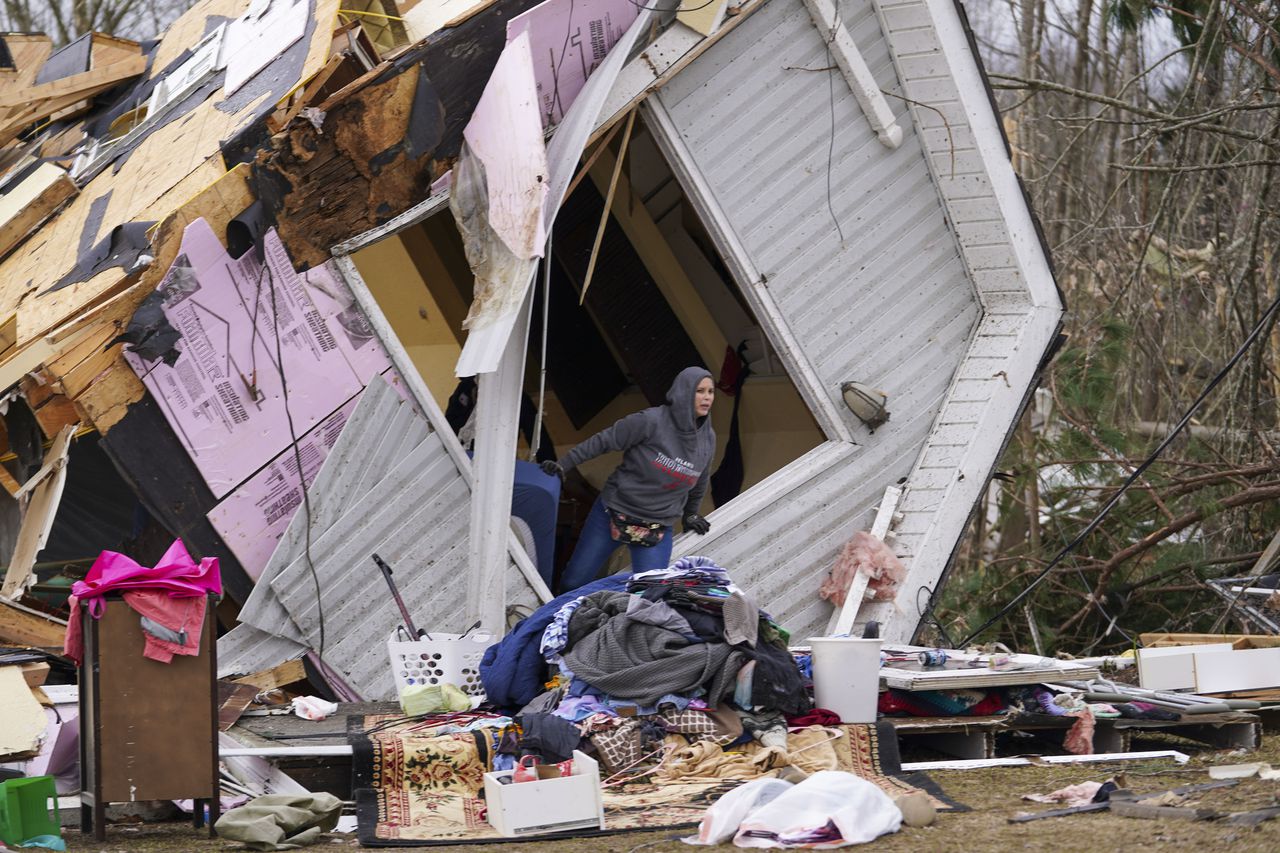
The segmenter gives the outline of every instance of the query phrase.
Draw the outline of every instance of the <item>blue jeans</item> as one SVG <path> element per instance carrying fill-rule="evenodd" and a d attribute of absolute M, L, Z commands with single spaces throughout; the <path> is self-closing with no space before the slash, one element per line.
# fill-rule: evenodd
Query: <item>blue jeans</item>
<path fill-rule="evenodd" d="M 608 512 L 601 498 L 597 498 L 590 510 L 571 558 L 563 571 L 561 579 L 561 590 L 566 591 L 573 590 L 595 580 L 605 562 L 622 543 L 612 538 Z M 669 565 L 672 549 L 672 528 L 668 526 L 663 529 L 663 538 L 658 544 L 650 547 L 629 545 L 632 570 L 637 572 L 665 568 Z"/>

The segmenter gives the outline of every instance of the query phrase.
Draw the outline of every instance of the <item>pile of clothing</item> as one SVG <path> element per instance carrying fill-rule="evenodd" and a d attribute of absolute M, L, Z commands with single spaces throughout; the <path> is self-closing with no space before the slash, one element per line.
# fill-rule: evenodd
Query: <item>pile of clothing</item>
<path fill-rule="evenodd" d="M 800 671 L 787 648 L 788 633 L 734 584 L 727 571 L 704 557 L 684 557 L 666 569 L 608 577 L 546 604 L 487 652 L 479 670 L 490 702 L 515 711 L 527 742 L 501 752 L 539 755 L 553 762 L 576 745 L 596 755 L 611 773 L 657 761 L 656 755 L 699 767 L 699 775 L 716 775 L 717 766 L 734 764 L 722 747 L 755 742 L 772 752 L 755 762 L 785 764 L 787 721 L 807 716 L 813 709 Z"/>

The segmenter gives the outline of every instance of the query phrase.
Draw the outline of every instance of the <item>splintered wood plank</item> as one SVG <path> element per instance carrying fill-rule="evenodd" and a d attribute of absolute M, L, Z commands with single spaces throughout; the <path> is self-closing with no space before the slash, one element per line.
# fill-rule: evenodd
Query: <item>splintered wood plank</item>
<path fill-rule="evenodd" d="M 51 668 L 47 662 L 33 662 L 31 663 L 26 663 L 19 665 L 24 679 L 29 688 L 38 688 L 44 684 Z"/>
<path fill-rule="evenodd" d="M 64 427 L 81 423 L 84 419 L 72 399 L 60 394 L 54 394 L 45 403 L 34 409 L 35 416 L 45 437 L 51 440 Z"/>
<path fill-rule="evenodd" d="M 234 726 L 243 713 L 253 701 L 259 691 L 255 686 L 219 680 L 217 684 L 219 704 L 218 715 L 218 731 L 225 732 Z"/>
<path fill-rule="evenodd" d="M 7 254 L 22 242 L 68 200 L 78 194 L 78 188 L 63 169 L 51 163 L 42 163 L 29 177 L 0 197 L 0 256 Z"/>
<path fill-rule="evenodd" d="M 0 95 L 0 108 L 27 107 L 42 101 L 55 101 L 70 96 L 82 98 L 112 86 L 131 77 L 137 76 L 146 70 L 146 58 L 139 54 L 122 58 L 108 64 L 46 83 L 32 86 L 24 92 Z"/>
<path fill-rule="evenodd" d="M 280 688 L 306 680 L 305 668 L 302 659 L 295 659 L 278 665 L 270 669 L 247 675 L 233 680 L 237 684 L 250 685 L 263 692 Z"/>
<path fill-rule="evenodd" d="M 128 410 L 128 406 L 143 399 L 146 393 L 145 387 L 128 366 L 121 360 L 112 368 L 96 379 L 76 400 L 81 409 L 100 433 L 105 433 L 123 418 Z"/>
<path fill-rule="evenodd" d="M 16 646 L 28 646 L 61 653 L 66 629 L 65 622 L 12 602 L 0 599 L 0 644 Z"/>

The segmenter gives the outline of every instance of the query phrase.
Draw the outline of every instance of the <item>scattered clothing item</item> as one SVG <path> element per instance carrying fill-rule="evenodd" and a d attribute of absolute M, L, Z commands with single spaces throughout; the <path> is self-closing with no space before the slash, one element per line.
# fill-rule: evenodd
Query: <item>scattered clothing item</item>
<path fill-rule="evenodd" d="M 315 721 L 322 720 L 337 712 L 338 704 L 315 696 L 301 696 L 293 699 L 292 706 L 293 713 L 300 718 Z"/>
<path fill-rule="evenodd" d="M 547 713 L 526 714 L 518 718 L 523 734 L 518 744 L 523 756 L 537 756 L 543 763 L 554 764 L 571 759 L 581 740 L 582 734 L 578 727 L 564 719 Z"/>
<path fill-rule="evenodd" d="M 655 779 L 665 783 L 679 780 L 734 779 L 742 780 L 756 778 L 762 774 L 761 767 L 743 753 L 728 753 L 719 745 L 710 741 L 701 741 L 675 749 L 665 758 L 655 774 Z"/>
<path fill-rule="evenodd" d="M 884 834 L 895 832 L 901 827 L 902 813 L 890 797 L 874 784 L 845 771 L 821 771 L 810 776 L 749 813 L 742 821 L 734 838 L 735 847 L 829 847 L 866 843 Z"/>
<path fill-rule="evenodd" d="M 1077 755 L 1088 755 L 1093 754 L 1093 739 L 1096 725 L 1093 712 L 1087 707 L 1081 710 L 1070 711 L 1067 715 L 1077 717 L 1077 720 L 1068 731 L 1064 739 L 1063 747 L 1067 752 Z"/>
<path fill-rule="evenodd" d="M 446 712 L 468 711 L 472 708 L 472 700 L 460 689 L 449 682 L 438 685 L 415 684 L 408 686 L 402 690 L 399 697 L 402 710 L 406 716 L 418 716 Z"/>
<path fill-rule="evenodd" d="M 541 607 L 523 620 L 498 643 L 487 648 L 478 669 L 488 701 L 500 708 L 516 710 L 523 707 L 542 692 L 547 678 L 547 670 L 539 647 L 543 633 L 562 607 L 570 601 L 598 591 L 608 590 L 617 591 L 625 589 L 632 576 L 628 572 L 603 578 L 572 592 L 561 595 Z"/>
<path fill-rule="evenodd" d="M 109 592 L 130 589 L 162 589 L 177 597 L 203 597 L 210 593 L 220 596 L 222 592 L 218 558 L 206 557 L 197 564 L 190 556 L 180 540 L 176 539 L 154 567 L 144 567 L 125 555 L 104 550 L 94 562 L 84 580 L 73 584 L 72 593 L 79 601 L 86 604 L 95 618 L 101 617 L 102 608 L 101 597 Z"/>
<path fill-rule="evenodd" d="M 1000 713 L 1009 706 L 1001 689 L 930 691 L 907 691 L 892 688 L 879 694 L 876 709 L 885 716 L 982 716 Z M 1065 713 L 1059 708 L 1059 714 Z"/>
<path fill-rule="evenodd" d="M 750 813 L 771 802 L 793 786 L 790 782 L 772 778 L 765 778 L 751 781 L 736 788 L 719 799 L 704 813 L 696 835 L 682 839 L 685 843 L 693 845 L 717 845 L 730 841 L 737 832 L 740 825 Z"/>
<path fill-rule="evenodd" d="M 758 643 L 753 651 L 755 665 L 751 686 L 751 706 L 764 707 L 795 715 L 803 714 L 812 709 L 813 705 L 804 686 L 803 679 L 785 644 L 776 641 Z"/>
<path fill-rule="evenodd" d="M 1064 787 L 1047 794 L 1034 793 L 1023 795 L 1022 800 L 1043 803 L 1056 803 L 1071 807 L 1087 804 L 1093 802 L 1095 796 L 1101 788 L 1103 783 L 1090 781 Z"/>
<path fill-rule="evenodd" d="M 78 665 L 83 661 L 83 642 L 80 607 L 87 607 L 93 618 L 100 618 L 104 611 L 103 596 L 111 592 L 122 592 L 127 603 L 144 618 L 144 656 L 167 664 L 175 654 L 198 655 L 207 596 L 222 594 L 218 558 L 203 558 L 198 564 L 192 559 L 180 540 L 176 540 L 153 568 L 144 567 L 125 555 L 109 551 L 101 552 L 84 579 L 73 584 L 69 600 L 70 610 L 64 642 L 64 653 Z"/>
<path fill-rule="evenodd" d="M 168 664 L 175 655 L 198 655 L 208 596 L 174 598 L 166 591 L 146 589 L 131 589 L 123 594 L 124 601 L 140 616 L 145 640 L 143 654 L 146 658 Z"/>
<path fill-rule="evenodd" d="M 309 795 L 272 794 L 258 797 L 248 803 L 221 816 L 214 827 L 221 838 L 245 843 L 250 849 L 264 851 L 295 849 L 318 841 L 322 833 L 333 830 L 336 825 L 342 808 L 342 800 L 330 794 L 318 793 Z"/>
<path fill-rule="evenodd" d="M 790 727 L 821 726 L 832 726 L 839 725 L 841 721 L 839 715 L 827 709 L 819 708 L 814 708 L 806 714 L 787 716 L 787 722 Z"/>
<path fill-rule="evenodd" d="M 1136 702 L 1122 703 L 1114 706 L 1122 718 L 1172 721 L 1181 720 L 1181 714 L 1148 703 L 1135 701 Z"/>
<path fill-rule="evenodd" d="M 724 643 L 689 642 L 687 621 L 682 626 L 670 617 L 679 618 L 670 607 L 645 601 L 646 609 L 630 610 L 631 595 L 603 592 L 587 596 L 570 620 L 569 645 L 564 654 L 564 663 L 576 676 L 607 694 L 651 705 L 667 694 L 702 692 L 712 707 L 730 693 L 745 655 Z"/>

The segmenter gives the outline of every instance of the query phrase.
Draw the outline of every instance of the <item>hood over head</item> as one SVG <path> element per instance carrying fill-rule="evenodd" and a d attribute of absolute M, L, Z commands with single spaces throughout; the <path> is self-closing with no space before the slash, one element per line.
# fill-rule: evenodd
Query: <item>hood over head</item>
<path fill-rule="evenodd" d="M 694 414 L 694 399 L 697 386 L 703 378 L 712 378 L 711 373 L 703 367 L 693 366 L 684 369 L 675 377 L 667 393 L 667 406 L 678 429 L 683 432 L 695 432 L 699 427 Z"/>

